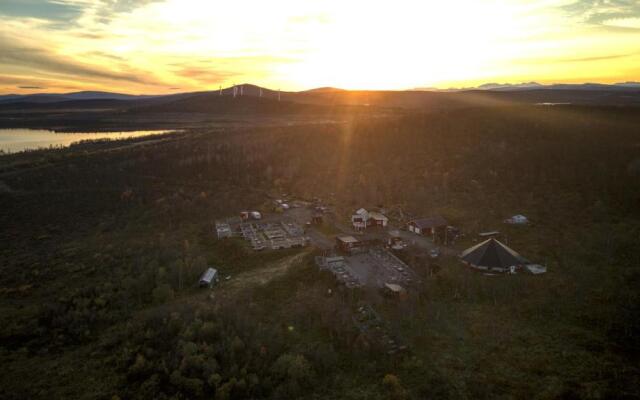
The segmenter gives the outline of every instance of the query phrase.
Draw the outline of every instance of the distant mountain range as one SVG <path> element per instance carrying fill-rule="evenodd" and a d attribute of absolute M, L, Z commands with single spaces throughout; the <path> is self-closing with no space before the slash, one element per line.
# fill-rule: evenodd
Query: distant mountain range
<path fill-rule="evenodd" d="M 475 88 L 454 88 L 446 90 L 427 88 L 399 91 L 361 90 L 347 90 L 330 87 L 325 87 L 296 92 L 279 91 L 248 84 L 239 85 L 218 90 L 159 95 L 134 95 L 94 91 L 53 94 L 44 93 L 21 95 L 16 94 L 0 95 L 0 109 L 13 112 L 25 112 L 29 110 L 70 110 L 75 109 L 124 110 L 140 113 L 165 112 L 216 113 L 220 114 L 244 112 L 275 113 L 317 110 L 317 106 L 327 107 L 331 110 L 343 106 L 425 109 L 507 104 L 573 104 L 596 105 L 627 105 L 640 106 L 640 82 L 627 82 L 612 84 L 585 83 L 581 84 L 558 84 L 544 85 L 534 81 L 516 84 L 487 83 Z M 242 101 L 233 101 L 238 96 Z"/>
<path fill-rule="evenodd" d="M 423 91 L 465 91 L 476 90 L 499 91 L 514 91 L 547 89 L 552 90 L 602 90 L 607 91 L 616 90 L 640 90 L 640 82 L 624 82 L 612 84 L 587 83 L 577 84 L 550 84 L 546 85 L 535 82 L 526 82 L 524 83 L 511 84 L 509 83 L 486 83 L 476 87 L 454 88 L 445 89 L 429 88 L 417 88 L 412 90 Z"/>
<path fill-rule="evenodd" d="M 640 91 L 640 82 L 624 82 L 612 84 L 587 83 L 577 84 L 550 84 L 546 85 L 535 82 L 515 83 L 486 83 L 476 87 L 452 88 L 445 89 L 431 88 L 417 88 L 406 91 L 451 92 L 478 91 L 519 91 L 542 90 L 578 90 L 601 91 Z M 158 95 L 135 95 L 98 91 L 80 91 L 82 92 L 60 93 L 13 94 L 0 95 L 0 104 L 7 103 L 27 102 L 32 103 L 49 103 L 82 100 L 138 100 L 167 97 L 172 98 L 196 95 L 202 93 L 216 93 L 220 91 L 200 92 L 189 92 L 176 94 Z M 251 96 L 277 97 L 278 91 L 249 84 L 238 85 L 237 93 L 239 97 L 241 89 L 244 96 Z M 318 94 L 356 92 L 390 92 L 373 90 L 353 91 L 331 87 L 322 87 L 299 92 L 281 92 L 283 93 Z M 222 89 L 222 95 L 232 95 L 233 87 Z M 403 92 L 401 91 L 389 91 L 393 92 Z"/>
<path fill-rule="evenodd" d="M 338 120 L 360 114 L 371 115 L 397 115 L 408 111 L 445 112 L 458 109 L 483 107 L 546 106 L 573 107 L 577 106 L 626 108 L 626 112 L 635 113 L 640 107 L 640 83 L 630 82 L 612 85 L 592 84 L 572 85 L 568 84 L 542 85 L 535 82 L 519 84 L 487 84 L 477 88 L 445 90 L 415 90 L 393 91 L 371 90 L 347 90 L 328 87 L 296 92 L 277 91 L 248 84 L 218 90 L 147 96 L 102 92 L 81 92 L 57 94 L 0 95 L 0 128 L 27 128 L 89 131 L 93 130 L 166 129 L 180 129 L 203 126 L 212 123 L 229 123 L 273 120 L 284 117 L 292 121 L 311 118 L 318 120 Z"/>
<path fill-rule="evenodd" d="M 156 97 L 151 95 L 134 95 L 96 91 L 82 91 L 80 92 L 76 92 L 60 94 L 56 94 L 42 93 L 22 95 L 16 94 L 0 95 L 0 103 L 28 102 L 33 103 L 48 103 L 65 101 L 84 100 L 132 100 Z"/>

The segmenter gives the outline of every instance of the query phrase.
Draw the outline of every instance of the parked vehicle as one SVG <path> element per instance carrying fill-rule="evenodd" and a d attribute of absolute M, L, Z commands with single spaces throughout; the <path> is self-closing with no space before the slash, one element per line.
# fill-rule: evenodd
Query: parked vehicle
<path fill-rule="evenodd" d="M 435 249 L 431 249 L 429 253 L 430 257 L 435 259 L 439 257 L 441 253 L 439 248 L 433 248 Z"/>

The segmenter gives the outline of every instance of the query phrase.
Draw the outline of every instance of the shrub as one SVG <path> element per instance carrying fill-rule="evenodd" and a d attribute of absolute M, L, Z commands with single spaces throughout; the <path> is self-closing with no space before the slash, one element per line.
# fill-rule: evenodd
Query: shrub
<path fill-rule="evenodd" d="M 161 284 L 154 289 L 152 294 L 154 302 L 157 304 L 161 304 L 169 301 L 174 298 L 174 292 L 172 288 L 167 284 Z"/>

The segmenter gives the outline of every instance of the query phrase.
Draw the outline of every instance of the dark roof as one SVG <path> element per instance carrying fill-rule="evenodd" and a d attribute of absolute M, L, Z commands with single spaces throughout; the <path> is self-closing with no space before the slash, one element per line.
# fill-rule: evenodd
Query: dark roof
<path fill-rule="evenodd" d="M 412 223 L 416 226 L 421 229 L 430 228 L 434 228 L 448 225 L 447 222 L 443 217 L 439 216 L 432 216 L 434 217 L 423 218 L 410 221 Z"/>
<path fill-rule="evenodd" d="M 515 265 L 520 265 L 529 263 L 530 262 L 513 250 L 494 238 L 489 239 L 466 250 L 460 256 L 461 259 L 473 265 L 481 267 L 486 267 L 494 269 L 505 269 Z"/>

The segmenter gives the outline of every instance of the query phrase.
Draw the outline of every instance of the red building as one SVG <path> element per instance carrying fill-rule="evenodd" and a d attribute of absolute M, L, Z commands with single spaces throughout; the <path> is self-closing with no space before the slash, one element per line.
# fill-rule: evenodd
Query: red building
<path fill-rule="evenodd" d="M 417 234 L 426 236 L 430 236 L 435 239 L 439 234 L 444 232 L 447 226 L 447 221 L 443 217 L 439 216 L 435 216 L 433 217 L 417 219 L 409 221 L 408 226 L 409 231 Z"/>
<path fill-rule="evenodd" d="M 352 236 L 345 235 L 341 235 L 336 237 L 336 247 L 341 251 L 348 253 L 350 253 L 361 248 L 362 244 L 359 240 Z"/>

